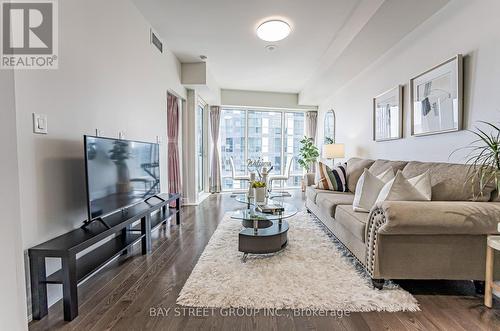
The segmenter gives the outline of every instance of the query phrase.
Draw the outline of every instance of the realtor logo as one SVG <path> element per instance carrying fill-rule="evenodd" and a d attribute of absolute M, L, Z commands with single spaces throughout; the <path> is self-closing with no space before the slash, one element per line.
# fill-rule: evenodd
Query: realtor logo
<path fill-rule="evenodd" d="M 57 23 L 57 0 L 1 0 L 1 16 L 2 20 L 1 27 L 2 48 L 1 57 L 1 69 L 57 69 L 58 63 L 57 48 L 58 44 Z"/>

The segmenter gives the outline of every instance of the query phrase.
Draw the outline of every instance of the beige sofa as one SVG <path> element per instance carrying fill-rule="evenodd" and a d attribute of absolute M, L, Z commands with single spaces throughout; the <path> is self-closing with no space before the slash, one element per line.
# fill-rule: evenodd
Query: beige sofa
<path fill-rule="evenodd" d="M 468 167 L 460 164 L 436 163 L 360 159 L 354 158 L 347 161 L 348 183 L 349 192 L 335 192 L 316 189 L 314 185 L 314 175 L 307 175 L 306 208 L 321 220 L 326 226 L 363 265 L 371 277 L 375 287 L 381 288 L 385 279 L 429 279 L 474 280 L 478 291 L 485 276 L 486 234 L 498 234 L 497 225 L 500 220 L 500 200 L 497 196 L 493 185 L 487 188 L 479 198 L 473 193 L 470 184 L 465 185 Z M 384 171 L 391 166 L 395 172 L 400 169 L 407 178 L 418 175 L 430 169 L 432 188 L 432 201 L 427 202 L 395 201 L 387 201 L 374 206 L 370 213 L 354 212 L 352 206 L 356 184 L 364 169 L 368 168 L 376 176 Z M 496 255 L 495 274 L 500 278 L 500 256 Z"/>

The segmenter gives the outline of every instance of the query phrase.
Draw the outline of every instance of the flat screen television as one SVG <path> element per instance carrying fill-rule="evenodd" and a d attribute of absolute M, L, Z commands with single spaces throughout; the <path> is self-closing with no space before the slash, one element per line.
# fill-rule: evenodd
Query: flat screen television
<path fill-rule="evenodd" d="M 159 144 L 152 143 L 90 136 L 85 135 L 84 139 L 88 216 L 87 224 L 98 218 L 102 223 L 102 218 L 113 213 L 143 201 L 160 193 L 160 173 Z"/>

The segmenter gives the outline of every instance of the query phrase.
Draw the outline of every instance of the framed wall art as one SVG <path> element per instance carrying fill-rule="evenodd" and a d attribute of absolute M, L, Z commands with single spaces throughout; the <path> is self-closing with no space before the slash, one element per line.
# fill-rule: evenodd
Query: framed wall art
<path fill-rule="evenodd" d="M 373 139 L 376 141 L 383 141 L 399 139 L 403 137 L 403 128 L 402 124 L 403 110 L 403 86 L 400 85 L 390 90 L 385 92 L 380 95 L 373 98 Z"/>
<path fill-rule="evenodd" d="M 412 135 L 416 136 L 458 131 L 462 129 L 463 109 L 463 61 L 462 56 L 460 54 L 417 76 L 410 80 L 410 94 Z"/>

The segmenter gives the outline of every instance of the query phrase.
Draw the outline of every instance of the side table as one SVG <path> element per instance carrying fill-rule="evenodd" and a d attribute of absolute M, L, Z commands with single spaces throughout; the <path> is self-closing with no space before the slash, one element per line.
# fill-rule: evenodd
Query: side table
<path fill-rule="evenodd" d="M 492 294 L 493 290 L 500 291 L 500 285 L 496 284 L 493 279 L 494 263 L 494 250 L 500 251 L 500 236 L 496 235 L 491 235 L 487 237 L 486 267 L 485 282 L 485 288 L 484 303 L 488 308 L 492 308 Z"/>

